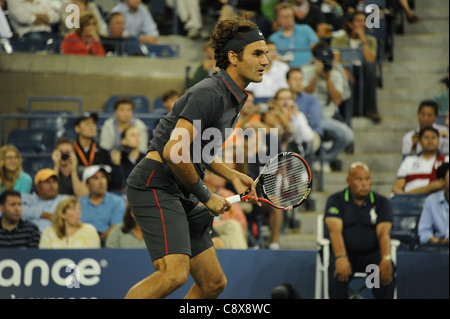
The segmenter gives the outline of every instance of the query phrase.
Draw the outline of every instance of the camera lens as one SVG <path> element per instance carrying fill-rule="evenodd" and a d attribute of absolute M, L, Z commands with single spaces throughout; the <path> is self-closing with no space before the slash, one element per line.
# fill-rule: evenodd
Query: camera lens
<path fill-rule="evenodd" d="M 64 160 L 65 160 L 69 159 L 70 155 L 69 153 L 62 153 L 61 155 L 61 159 Z"/>

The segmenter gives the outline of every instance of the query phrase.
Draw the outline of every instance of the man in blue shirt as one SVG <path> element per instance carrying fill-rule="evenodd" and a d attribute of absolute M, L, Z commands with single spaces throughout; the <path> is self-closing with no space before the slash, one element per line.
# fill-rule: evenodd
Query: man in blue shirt
<path fill-rule="evenodd" d="M 156 24 L 151 14 L 144 4 L 143 5 L 141 0 L 123 0 L 111 9 L 111 13 L 118 12 L 122 13 L 125 17 L 125 31 L 126 35 L 134 36 L 138 38 L 140 42 L 149 44 L 158 42 L 159 32 Z"/>
<path fill-rule="evenodd" d="M 84 169 L 82 177 L 83 182 L 85 182 L 89 190 L 89 195 L 80 198 L 82 215 L 81 220 L 82 222 L 89 223 L 95 226 L 103 242 L 114 225 L 122 222 L 125 211 L 125 201 L 122 197 L 107 191 L 107 178 L 106 174 L 111 171 L 109 166 L 92 165 Z"/>
<path fill-rule="evenodd" d="M 280 29 L 274 33 L 268 38 L 276 44 L 279 52 L 290 65 L 292 67 L 299 67 L 309 62 L 312 58 L 311 49 L 313 45 L 319 41 L 319 40 L 315 32 L 309 25 L 303 24 L 295 24 L 294 13 L 292 6 L 288 3 L 280 3 L 276 8 L 276 21 Z"/>
<path fill-rule="evenodd" d="M 444 190 L 439 192 L 434 193 L 428 196 L 425 200 L 418 226 L 418 234 L 420 239 L 420 243 L 430 243 L 449 244 L 449 163 L 444 163 L 437 171 L 438 178 L 445 176 L 445 183 Z"/>

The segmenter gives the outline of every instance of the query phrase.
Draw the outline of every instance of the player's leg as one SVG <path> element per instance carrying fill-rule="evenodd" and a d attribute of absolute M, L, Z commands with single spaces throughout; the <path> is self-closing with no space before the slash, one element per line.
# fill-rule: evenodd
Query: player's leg
<path fill-rule="evenodd" d="M 194 281 L 193 285 L 185 297 L 187 299 L 208 299 L 217 298 L 222 293 L 226 286 L 227 280 L 221 267 L 214 247 L 211 247 L 192 258 L 190 262 L 190 272 Z"/>
<path fill-rule="evenodd" d="M 191 275 L 194 280 L 194 284 L 184 298 L 199 298 L 203 299 L 210 298 L 217 298 L 224 289 L 226 285 L 226 278 L 221 267 L 216 254 L 211 237 L 213 217 L 209 214 L 209 210 L 204 206 L 198 206 L 187 214 L 187 218 L 189 223 L 191 250 L 192 257 L 190 261 L 190 271 Z"/>
<path fill-rule="evenodd" d="M 182 254 L 166 255 L 158 260 L 155 260 L 153 264 L 156 270 L 153 274 L 145 278 L 136 284 L 130 289 L 125 297 L 127 299 L 159 299 L 164 298 L 180 287 L 184 285 L 188 279 L 189 271 L 189 256 Z"/>

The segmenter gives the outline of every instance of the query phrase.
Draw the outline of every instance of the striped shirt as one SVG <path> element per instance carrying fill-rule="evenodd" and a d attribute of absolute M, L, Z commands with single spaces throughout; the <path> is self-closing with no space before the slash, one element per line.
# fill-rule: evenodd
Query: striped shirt
<path fill-rule="evenodd" d="M 2 218 L 0 216 L 0 248 L 38 248 L 39 243 L 40 239 L 40 233 L 38 227 L 34 224 L 30 222 L 26 221 L 20 220 L 17 227 L 10 231 L 3 228 L 1 221 Z"/>

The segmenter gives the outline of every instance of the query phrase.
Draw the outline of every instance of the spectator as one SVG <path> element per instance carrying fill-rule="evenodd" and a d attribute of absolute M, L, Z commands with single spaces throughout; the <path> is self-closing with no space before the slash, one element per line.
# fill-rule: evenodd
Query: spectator
<path fill-rule="evenodd" d="M 59 202 L 53 215 L 52 221 L 52 225 L 46 228 L 43 232 L 40 239 L 39 248 L 48 249 L 59 249 L 72 248 L 76 249 L 89 248 L 100 248 L 100 239 L 95 227 L 89 224 L 81 222 L 81 206 L 77 197 L 73 196 L 69 196 Z"/>
<path fill-rule="evenodd" d="M 437 171 L 438 179 L 442 178 L 445 180 L 444 185 L 444 190 L 439 192 L 434 193 L 428 196 L 425 200 L 423 208 L 418 225 L 418 232 L 420 243 L 430 243 L 449 244 L 449 220 L 448 216 L 449 212 L 449 163 L 444 163 Z"/>
<path fill-rule="evenodd" d="M 377 51 L 377 42 L 376 38 L 370 35 L 366 34 L 366 17 L 365 13 L 356 11 L 348 17 L 344 27 L 345 33 L 339 36 L 335 37 L 331 40 L 331 47 L 349 47 L 353 49 L 362 48 L 363 54 L 363 61 L 353 61 L 354 73 L 355 78 L 354 85 L 353 95 L 358 97 L 359 87 L 359 68 L 363 67 L 364 78 L 363 85 L 363 108 L 364 115 L 376 123 L 381 122 L 381 117 L 378 112 L 377 99 L 377 78 L 376 73 Z M 354 113 L 356 113 L 357 107 L 354 107 Z M 358 98 L 353 100 L 357 102 Z"/>
<path fill-rule="evenodd" d="M 114 225 L 122 222 L 123 216 L 125 212 L 125 201 L 119 196 L 107 191 L 108 187 L 107 179 L 106 175 L 110 169 L 108 166 L 93 165 L 84 169 L 82 177 L 83 182 L 85 182 L 89 190 L 89 195 L 81 198 L 80 197 L 82 216 L 80 221 L 94 225 L 98 232 L 102 241 L 102 247 L 109 233 Z"/>
<path fill-rule="evenodd" d="M 85 0 L 63 0 L 60 10 L 60 15 L 61 19 L 60 26 L 59 30 L 61 35 L 65 36 L 67 34 L 73 30 L 68 27 L 68 17 L 74 12 L 66 7 L 70 5 L 75 5 L 78 7 L 80 15 L 85 12 L 89 12 L 93 14 L 98 24 L 98 33 L 102 36 L 107 36 L 107 26 L 103 18 L 102 14 L 98 5 L 95 1 Z"/>
<path fill-rule="evenodd" d="M 119 12 L 114 12 L 109 15 L 108 22 L 108 27 L 106 36 L 101 36 L 101 41 L 107 55 L 116 55 L 120 56 L 124 55 L 135 56 L 140 56 L 144 55 L 140 48 L 140 44 L 138 39 L 136 37 L 125 34 L 125 18 L 123 14 Z"/>
<path fill-rule="evenodd" d="M 88 11 L 86 11 L 80 15 L 80 27 L 75 29 L 75 31 L 70 33 L 66 34 L 61 44 L 61 52 L 65 54 L 82 55 L 88 55 L 105 56 L 105 51 L 101 42 L 99 34 L 98 35 L 97 21 L 94 14 Z"/>
<path fill-rule="evenodd" d="M 326 19 L 319 6 L 312 4 L 307 0 L 294 0 L 293 8 L 295 15 L 295 22 L 298 24 L 305 24 L 310 26 L 316 33 L 319 39 L 331 37 L 331 27 L 326 23 Z"/>
<path fill-rule="evenodd" d="M 40 240 L 40 233 L 38 227 L 32 223 L 21 219 L 22 211 L 21 193 L 15 190 L 7 190 L 0 194 L 0 248 L 37 248 Z"/>
<path fill-rule="evenodd" d="M 185 0 L 183 1 L 177 1 L 176 8 L 178 16 L 184 26 L 185 31 L 187 31 L 187 37 L 191 39 L 196 39 L 200 37 L 204 39 L 209 38 L 209 33 L 202 30 L 203 26 L 201 10 L 200 5 L 200 0 Z M 167 0 L 166 5 L 171 8 L 175 7 L 174 6 L 174 0 Z"/>
<path fill-rule="evenodd" d="M 322 122 L 324 132 L 323 139 L 332 140 L 332 147 L 329 149 L 322 148 L 321 152 L 324 163 L 323 168 L 325 172 L 330 172 L 331 168 L 330 164 L 333 164 L 333 168 L 337 169 L 341 166 L 338 164 L 334 165 L 338 161 L 337 157 L 344 149 L 354 141 L 354 134 L 351 128 L 345 123 L 335 117 L 339 112 L 338 106 L 342 103 L 343 99 L 344 87 L 346 79 L 335 67 L 333 62 L 334 56 L 330 48 L 322 42 L 313 47 L 314 62 L 303 67 L 304 83 L 305 91 L 316 95 L 321 104 L 323 117 Z"/>
<path fill-rule="evenodd" d="M 444 114 L 449 111 L 449 68 L 447 68 L 447 73 L 445 77 L 440 80 L 440 83 L 444 85 L 445 89 L 440 93 L 433 96 L 433 101 L 435 101 L 438 105 L 439 115 Z"/>
<path fill-rule="evenodd" d="M 314 139 L 314 131 L 310 126 L 304 113 L 300 112 L 295 102 L 295 93 L 288 88 L 284 88 L 277 91 L 273 100 L 274 104 L 278 104 L 283 111 L 290 124 L 293 135 L 287 139 L 288 144 L 286 150 L 295 152 L 304 156 L 305 154 L 303 144 L 312 144 Z"/>
<path fill-rule="evenodd" d="M 325 211 L 325 224 L 331 244 L 331 251 L 329 273 L 329 294 L 331 299 L 347 299 L 349 282 L 355 272 L 366 272 L 366 267 L 370 264 L 378 265 L 380 277 L 380 288 L 373 288 L 372 293 L 376 299 L 393 299 L 396 284 L 393 264 L 391 260 L 390 241 L 390 233 L 392 226 L 392 209 L 387 198 L 371 190 L 372 185 L 371 172 L 366 164 L 359 162 L 353 162 L 349 169 L 347 179 L 348 188 L 342 191 L 333 194 L 328 198 Z"/>
<path fill-rule="evenodd" d="M 216 67 L 216 62 L 214 58 L 214 51 L 209 42 L 206 42 L 203 48 L 203 52 L 204 56 L 202 63 L 198 67 L 191 78 L 189 78 L 188 84 L 188 88 L 193 86 L 202 80 L 208 75 L 210 75 L 220 69 Z"/>
<path fill-rule="evenodd" d="M 423 150 L 419 142 L 419 131 L 426 127 L 431 126 L 438 130 L 440 136 L 444 137 L 440 139 L 439 144 L 439 149 L 440 153 L 445 154 L 449 154 L 448 142 L 446 144 L 445 138 L 446 136 L 448 141 L 448 127 L 441 125 L 435 123 L 438 116 L 438 107 L 437 103 L 431 100 L 424 100 L 419 105 L 417 114 L 418 116 L 419 127 L 409 131 L 403 136 L 402 145 L 402 156 L 410 155 L 412 153 L 419 153 Z"/>
<path fill-rule="evenodd" d="M 122 185 L 121 190 L 125 189 L 126 180 L 134 167 L 140 160 L 145 157 L 145 153 L 140 152 L 139 147 L 141 138 L 139 129 L 134 126 L 130 126 L 124 130 L 121 135 L 121 146 L 120 150 L 113 150 L 111 153 L 112 162 L 116 165 L 120 167 L 122 178 Z"/>
<path fill-rule="evenodd" d="M 3 191 L 15 189 L 21 193 L 30 193 L 32 188 L 32 180 L 31 176 L 27 173 L 23 171 L 22 164 L 22 158 L 20 154 L 18 149 L 13 145 L 5 145 L 0 148 L 0 195 Z"/>
<path fill-rule="evenodd" d="M 448 155 L 440 155 L 438 150 L 439 140 L 439 132 L 434 128 L 429 126 L 420 130 L 419 135 L 419 142 L 422 147 L 422 152 L 419 154 L 410 155 L 405 157 L 400 166 L 397 172 L 397 178 L 394 184 L 392 191 L 395 194 L 426 194 L 435 192 L 443 189 L 444 185 L 444 180 L 438 180 L 436 176 L 436 169 L 443 163 L 448 161 Z"/>
<path fill-rule="evenodd" d="M 142 231 L 137 223 L 131 210 L 127 203 L 125 213 L 123 218 L 123 222 L 114 226 L 109 234 L 106 239 L 105 246 L 108 248 L 146 248 L 145 242 L 143 238 Z"/>
<path fill-rule="evenodd" d="M 138 38 L 140 42 L 151 44 L 158 43 L 159 32 L 156 24 L 148 8 L 143 4 L 141 0 L 124 0 L 119 2 L 111 9 L 111 13 L 116 12 L 121 12 L 125 17 L 125 34 Z"/>
<path fill-rule="evenodd" d="M 106 120 L 102 126 L 99 141 L 100 147 L 108 151 L 116 150 L 120 150 L 121 146 L 121 135 L 128 126 L 136 126 L 139 130 L 141 138 L 139 149 L 142 153 L 146 153 L 148 145 L 148 138 L 147 127 L 143 121 L 133 115 L 134 108 L 133 101 L 128 98 L 120 98 L 114 102 L 114 116 Z"/>
<path fill-rule="evenodd" d="M 78 197 L 86 196 L 88 193 L 86 186 L 80 179 L 78 172 L 78 161 L 74 149 L 73 142 L 70 138 L 62 137 L 56 141 L 54 150 L 52 154 L 53 168 L 58 174 L 59 178 L 58 179 L 59 194 L 74 195 Z"/>
<path fill-rule="evenodd" d="M 44 168 L 37 172 L 34 179 L 35 192 L 28 194 L 22 194 L 22 203 L 23 207 L 22 218 L 37 225 L 41 233 L 44 229 L 51 225 L 51 220 L 56 207 L 60 201 L 69 195 L 58 194 L 59 189 L 58 182 L 58 174 L 55 170 L 48 168 Z"/>
<path fill-rule="evenodd" d="M 232 205 L 229 211 L 214 218 L 213 225 L 213 233 L 217 236 L 212 236 L 213 242 L 216 248 L 237 249 L 248 249 L 247 238 L 247 219 L 239 203 L 237 203 Z M 225 188 L 226 180 L 210 171 L 206 169 L 205 173 L 204 182 L 211 191 L 225 198 L 236 194 Z"/>
<path fill-rule="evenodd" d="M 322 108 L 319 101 L 315 95 L 305 92 L 304 89 L 303 71 L 299 68 L 291 68 L 286 75 L 287 82 L 290 88 L 296 95 L 294 100 L 297 106 L 299 111 L 303 113 L 306 117 L 310 126 L 314 132 L 314 137 L 313 144 L 306 149 L 306 154 L 313 155 L 319 150 L 321 142 L 321 136 L 323 135 L 322 114 Z"/>
<path fill-rule="evenodd" d="M 168 113 L 172 110 L 175 103 L 182 95 L 182 94 L 179 90 L 175 89 L 169 89 L 164 92 L 163 93 L 161 97 L 162 101 L 162 103 L 167 113 Z"/>
<path fill-rule="evenodd" d="M 269 99 L 273 98 L 279 89 L 285 88 L 289 87 L 286 80 L 286 73 L 288 72 L 289 68 L 288 64 L 281 60 L 281 59 L 278 55 L 277 48 L 276 44 L 267 39 L 266 43 L 269 50 L 266 56 L 269 62 L 265 69 L 263 78 L 262 82 L 258 83 L 252 83 L 246 88 L 251 91 L 252 91 L 256 98 L 262 98 Z"/>
<path fill-rule="evenodd" d="M 291 67 L 299 67 L 309 62 L 312 58 L 311 52 L 310 50 L 314 44 L 318 42 L 319 40 L 314 30 L 309 26 L 296 24 L 294 18 L 294 11 L 292 7 L 289 3 L 279 3 L 276 8 L 276 21 L 280 29 L 274 33 L 268 38 L 275 43 L 284 60 L 288 62 Z"/>
<path fill-rule="evenodd" d="M 95 142 L 97 135 L 97 125 L 98 117 L 97 113 L 86 112 L 75 119 L 74 126 L 75 132 L 77 135 L 77 139 L 74 143 L 75 152 L 77 157 L 79 176 L 83 168 L 93 165 L 107 165 L 112 167 L 111 176 L 108 176 L 108 185 L 110 190 L 117 190 L 121 188 L 122 180 L 119 166 L 113 164 L 109 153 Z"/>
<path fill-rule="evenodd" d="M 43 50 L 48 40 L 53 38 L 52 30 L 52 26 L 59 22 L 60 17 L 58 12 L 50 0 L 15 0 L 13 1 L 8 1 L 9 20 L 14 32 L 21 38 L 31 42 L 35 45 L 37 50 Z"/>

